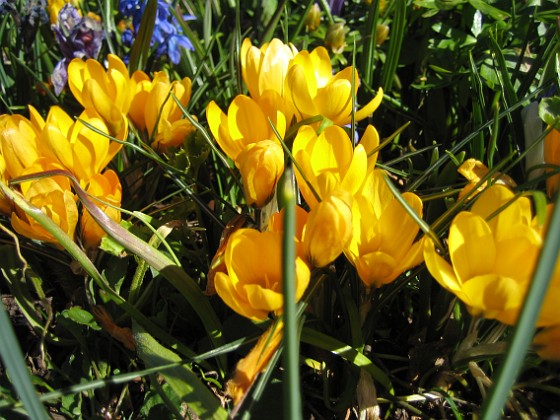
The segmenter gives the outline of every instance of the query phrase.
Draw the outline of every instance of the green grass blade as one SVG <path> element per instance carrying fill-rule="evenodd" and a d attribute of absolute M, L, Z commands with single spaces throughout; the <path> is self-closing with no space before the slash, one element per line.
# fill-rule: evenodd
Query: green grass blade
<path fill-rule="evenodd" d="M 284 203 L 283 258 L 283 272 L 284 320 L 285 325 L 283 341 L 284 347 L 283 361 L 284 367 L 284 406 L 288 410 L 285 414 L 288 418 L 297 420 L 302 418 L 302 412 L 300 390 L 299 363 L 299 345 L 296 306 L 295 296 L 296 290 L 295 262 L 296 258 L 295 247 L 295 207 L 296 199 L 293 182 L 294 175 L 292 167 L 288 166 L 284 174 L 280 192 L 282 196 L 280 201 Z"/>
<path fill-rule="evenodd" d="M 365 41 L 363 48 L 363 53 L 361 59 L 360 74 L 363 82 L 368 88 L 372 89 L 374 67 L 374 59 L 376 43 L 376 38 L 377 24 L 379 16 L 379 6 L 380 2 L 376 1 L 374 6 L 370 7 L 367 18 L 366 31 L 367 36 L 364 37 Z"/>
<path fill-rule="evenodd" d="M 150 46 L 155 24 L 157 12 L 157 0 L 148 0 L 143 14 L 138 33 L 131 50 L 129 64 L 128 68 L 130 73 L 134 72 L 136 70 L 144 70 L 150 53 Z"/>
<path fill-rule="evenodd" d="M 29 372 L 24 362 L 25 358 L 20 348 L 9 318 L 3 304 L 0 302 L 0 331 L 2 331 L 2 338 L 0 341 L 0 355 L 4 365 L 10 376 L 10 379 L 17 393 L 23 402 L 30 418 L 35 419 L 49 419 L 44 407 L 40 401 L 31 380 Z"/>
<path fill-rule="evenodd" d="M 518 322 L 511 339 L 505 359 L 498 372 L 494 386 L 490 389 L 490 394 L 482 409 L 482 419 L 496 419 L 501 417 L 502 410 L 522 365 L 528 347 L 532 339 L 539 313 L 556 265 L 560 251 L 560 235 L 556 234 L 560 231 L 560 195 L 559 195 L 553 212 L 545 243 L 541 252 L 531 286 L 525 300 Z"/>
<path fill-rule="evenodd" d="M 406 24 L 407 0 L 396 0 L 395 5 L 396 10 L 391 30 L 391 34 L 387 54 L 387 60 L 383 67 L 381 78 L 381 85 L 384 91 L 385 92 L 389 93 L 392 87 L 400 57 L 400 54 L 404 38 Z"/>

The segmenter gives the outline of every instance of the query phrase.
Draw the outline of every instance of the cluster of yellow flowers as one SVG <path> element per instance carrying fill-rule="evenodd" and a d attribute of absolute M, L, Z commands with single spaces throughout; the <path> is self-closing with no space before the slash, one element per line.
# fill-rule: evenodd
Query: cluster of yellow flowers
<path fill-rule="evenodd" d="M 186 107 L 190 99 L 191 82 L 188 78 L 171 83 L 164 72 L 156 73 L 152 81 L 144 72 L 136 71 L 131 77 L 122 59 L 109 54 L 107 71 L 97 60 L 73 59 L 68 68 L 68 84 L 73 95 L 84 108 L 76 121 L 58 106 L 51 107 L 45 120 L 33 107 L 29 106 L 30 119 L 17 115 L 0 115 L 0 178 L 4 182 L 27 175 L 53 170 L 65 170 L 70 172 L 97 202 L 101 209 L 115 221 L 120 221 L 121 214 L 118 208 L 121 204 L 122 188 L 117 174 L 106 167 L 117 154 L 128 137 L 129 119 L 152 145 L 159 150 L 180 145 L 187 134 L 193 131 L 192 125 L 182 118 L 182 113 L 177 102 Z M 105 233 L 86 210 L 81 213 L 69 179 L 62 176 L 40 177 L 20 183 L 20 191 L 26 201 L 39 208 L 61 227 L 68 236 L 74 238 L 78 224 L 82 243 L 88 249 L 96 249 Z M 0 199 L 0 212 L 11 216 L 12 225 L 17 232 L 30 238 L 55 243 L 57 242 L 44 228 L 2 195 Z"/>
<path fill-rule="evenodd" d="M 271 201 L 288 159 L 293 160 L 297 184 L 306 206 L 296 208 L 296 299 L 301 299 L 310 281 L 310 268 L 327 266 L 343 253 L 356 270 L 366 287 L 380 287 L 391 282 L 404 272 L 425 260 L 429 271 L 442 286 L 462 300 L 472 315 L 495 319 L 509 325 L 515 324 L 528 289 L 542 244 L 545 228 L 533 218 L 529 198 L 516 198 L 510 188 L 516 185 L 507 175 L 498 174 L 479 190 L 483 190 L 469 211 L 461 211 L 452 222 L 448 240 L 451 264 L 439 254 L 432 240 L 427 237 L 417 240 L 419 226 L 390 190 L 384 172 L 376 167 L 379 136 L 374 126 L 368 125 L 356 146 L 342 127 L 351 121 L 353 99 L 360 80 L 354 69 L 349 67 L 333 75 L 329 54 L 324 48 L 299 52 L 292 46 L 275 39 L 258 49 L 245 39 L 241 51 L 242 75 L 250 93 L 233 98 L 226 115 L 214 101 L 207 106 L 207 118 L 210 129 L 223 151 L 232 159 L 241 174 L 247 203 L 259 208 Z M 255 320 L 264 320 L 270 313 L 281 314 L 283 305 L 281 266 L 282 211 L 272 215 L 265 231 L 245 227 L 230 233 L 212 276 L 216 291 L 235 312 Z M 559 359 L 560 326 L 554 310 L 560 303 L 560 263 L 536 326 L 545 327 L 534 340 L 540 355 L 545 358 Z M 248 370 L 244 361 L 228 387 L 235 400 L 242 398 L 245 386 L 258 371 L 255 367 Z M 470 193 L 484 168 L 469 159 L 461 170 L 473 174 L 462 195 Z M 358 122 L 374 112 L 381 102 L 381 89 L 372 101 L 353 114 Z M 418 216 L 422 217 L 423 205 L 421 199 L 414 193 L 406 192 L 401 196 Z M 257 357 L 267 360 L 273 350 L 261 343 L 245 360 Z M 318 124 L 316 116 L 321 116 L 333 124 Z M 290 140 L 290 128 L 296 124 L 297 131 Z"/>
<path fill-rule="evenodd" d="M 344 252 L 367 287 L 378 287 L 390 282 L 404 271 L 421 262 L 422 254 L 419 242 L 413 243 L 419 228 L 391 192 L 380 169 L 375 169 L 379 136 L 375 128 L 369 124 L 357 146 L 342 127 L 352 121 L 353 103 L 360 81 L 355 68 L 348 67 L 333 75 L 331 60 L 325 47 L 298 52 L 294 46 L 275 39 L 258 49 L 246 38 L 241 47 L 242 74 L 250 95 L 239 95 L 232 100 L 226 115 L 214 101 L 207 106 L 207 118 L 210 129 L 222 149 L 235 163 L 241 174 L 247 203 L 261 208 L 274 196 L 277 184 L 284 171 L 286 158 L 280 138 L 291 146 L 298 188 L 309 210 L 297 207 L 297 300 L 302 296 L 309 281 L 311 267 L 325 267 Z M 255 319 L 265 319 L 270 312 L 280 312 L 283 302 L 281 290 L 281 251 L 282 215 L 278 213 L 272 215 L 266 232 L 260 232 L 255 229 L 239 229 L 230 236 L 223 255 L 225 263 L 215 277 L 215 290 L 229 306 L 242 315 Z M 359 121 L 372 114 L 379 105 L 383 94 L 381 90 L 370 102 L 354 113 L 355 120 Z M 422 202 L 415 194 L 405 193 L 404 198 L 418 215 L 422 215 Z M 300 126 L 292 141 L 286 138 L 289 129 L 297 122 Z M 313 118 L 318 115 L 332 123 L 325 128 Z"/>
<path fill-rule="evenodd" d="M 368 125 L 356 146 L 342 126 L 350 124 L 354 112 L 354 121 L 360 121 L 372 114 L 380 104 L 383 94 L 381 89 L 369 103 L 356 111 L 353 106 L 360 80 L 356 70 L 350 66 L 334 74 L 328 52 L 324 47 L 298 52 L 294 46 L 275 39 L 258 49 L 246 38 L 241 47 L 242 75 L 250 95 L 239 95 L 231 101 L 226 115 L 213 100 L 206 111 L 209 128 L 223 151 L 233 160 L 241 175 L 247 203 L 258 208 L 265 206 L 273 197 L 288 160 L 293 159 L 297 184 L 305 205 L 296 208 L 296 300 L 301 298 L 310 282 L 311 268 L 327 266 L 343 253 L 356 268 L 366 287 L 379 287 L 394 280 L 404 271 L 420 263 L 422 259 L 421 242 L 414 242 L 420 228 L 391 192 L 382 170 L 375 168 L 380 138 L 374 126 Z M 281 257 L 282 253 L 283 210 L 271 215 L 265 231 L 249 228 L 239 228 L 229 235 L 219 258 L 222 262 L 214 262 L 215 272 L 211 274 L 217 294 L 237 313 L 255 320 L 265 320 L 270 313 L 281 314 L 283 306 Z M 228 390 L 237 402 L 242 397 L 245 386 L 258 371 L 252 363 L 240 362 L 235 379 L 228 384 Z M 261 342 L 245 360 L 267 360 L 274 346 L 264 346 Z M 405 193 L 403 197 L 418 215 L 422 215 L 422 202 L 415 194 Z M 262 336 L 277 337 L 281 328 L 277 326 L 273 334 L 269 331 Z M 288 148 L 291 156 L 284 152 L 284 147 Z"/>

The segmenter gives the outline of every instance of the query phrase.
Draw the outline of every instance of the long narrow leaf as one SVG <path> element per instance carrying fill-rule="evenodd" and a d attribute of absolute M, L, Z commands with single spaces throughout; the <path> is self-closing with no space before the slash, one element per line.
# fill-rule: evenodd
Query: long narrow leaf
<path fill-rule="evenodd" d="M 0 341 L 0 356 L 3 362 L 5 368 L 8 372 L 12 383 L 16 391 L 23 402 L 30 418 L 35 419 L 47 419 L 48 417 L 44 407 L 39 400 L 36 392 L 31 380 L 29 372 L 25 364 L 25 358 L 21 350 L 9 318 L 3 305 L 0 301 L 0 331 L 2 331 L 2 338 Z"/>

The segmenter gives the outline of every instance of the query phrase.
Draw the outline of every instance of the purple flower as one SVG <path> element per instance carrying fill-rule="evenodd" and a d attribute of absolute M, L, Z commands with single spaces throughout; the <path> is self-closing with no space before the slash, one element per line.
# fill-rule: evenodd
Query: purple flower
<path fill-rule="evenodd" d="M 104 35 L 101 23 L 97 20 L 89 16 L 81 17 L 76 8 L 68 2 L 60 11 L 58 17 L 58 23 L 52 26 L 55 36 L 57 42 L 64 58 L 56 64 L 51 78 L 56 95 L 60 94 L 67 82 L 67 68 L 71 60 L 75 58 L 79 58 L 83 59 L 92 58 L 96 59 L 99 53 Z"/>
<path fill-rule="evenodd" d="M 340 15 L 344 4 L 344 0 L 328 0 L 328 3 L 330 8 L 333 15 Z"/>
<path fill-rule="evenodd" d="M 155 53 L 158 57 L 167 55 L 172 63 L 178 64 L 181 57 L 181 49 L 185 48 L 192 51 L 194 48 L 190 40 L 180 30 L 180 26 L 171 9 L 172 6 L 164 0 L 158 0 L 156 19 L 150 46 L 155 48 Z M 146 0 L 121 0 L 119 6 L 119 10 L 124 17 L 132 20 L 132 24 L 133 30 L 127 29 L 122 33 L 122 43 L 126 46 L 131 46 L 138 31 L 145 8 L 146 4 Z M 183 20 L 191 20 L 196 19 L 192 16 L 184 15 Z"/>

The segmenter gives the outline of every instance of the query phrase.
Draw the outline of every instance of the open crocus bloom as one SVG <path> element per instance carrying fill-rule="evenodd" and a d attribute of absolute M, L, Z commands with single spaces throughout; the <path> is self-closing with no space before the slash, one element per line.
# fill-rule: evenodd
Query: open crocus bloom
<path fill-rule="evenodd" d="M 186 136 L 193 132 L 194 128 L 188 120 L 182 119 L 183 114 L 176 100 L 184 107 L 188 105 L 191 95 L 191 81 L 187 76 L 179 81 L 170 82 L 169 78 L 165 72 L 156 72 L 152 82 L 144 72 L 136 71 L 132 77 L 136 85 L 136 91 L 129 110 L 129 115 L 135 126 L 141 130 L 146 129 L 148 136 L 153 140 L 155 149 L 165 149 L 169 147 L 177 147 L 182 144 Z"/>
<path fill-rule="evenodd" d="M 362 144 L 358 144 L 354 149 L 350 139 L 344 130 L 337 126 L 328 126 L 319 136 L 311 126 L 302 126 L 298 132 L 293 144 L 292 154 L 297 164 L 296 176 L 300 190 L 310 208 L 314 208 L 320 200 L 325 198 L 337 188 L 346 191 L 353 196 L 363 185 L 368 167 L 368 153 Z M 366 129 L 366 136 L 374 136 L 373 131 Z M 373 139 L 365 142 L 371 145 L 375 143 Z"/>
<path fill-rule="evenodd" d="M 281 313 L 283 306 L 282 283 L 282 235 L 278 232 L 262 232 L 252 229 L 240 229 L 232 233 L 227 242 L 224 259 L 226 268 L 225 272 L 217 272 L 215 278 L 215 285 L 217 293 L 228 306 L 241 315 L 256 320 L 264 320 L 270 312 Z M 310 277 L 310 270 L 306 264 L 301 258 L 297 257 L 295 262 L 296 270 L 296 301 L 301 298 L 309 283 Z"/>
<path fill-rule="evenodd" d="M 250 39 L 246 38 L 243 42 L 241 48 L 241 57 L 242 77 L 248 88 L 251 97 L 257 100 L 267 91 L 271 90 L 276 92 L 282 97 L 284 94 L 284 83 L 290 62 L 298 52 L 296 48 L 291 44 L 285 44 L 280 40 L 275 38 L 269 42 L 264 44 L 259 48 L 252 45 Z"/>
<path fill-rule="evenodd" d="M 77 121 L 72 120 L 60 107 L 55 106 L 50 109 L 43 133 L 45 155 L 58 161 L 76 176 L 82 185 L 86 184 L 93 175 L 101 173 L 123 145 L 113 141 L 109 138 L 109 129 L 103 119 L 91 108 L 84 110 Z M 120 140 L 125 140 L 128 128 L 127 119 L 120 115 L 123 119 L 120 132 L 115 135 Z M 85 122 L 98 130 L 97 132 L 85 125 Z"/>
<path fill-rule="evenodd" d="M 318 47 L 311 52 L 302 51 L 291 61 L 286 79 L 286 83 L 284 95 L 294 108 L 297 118 L 301 120 L 318 115 L 322 115 L 331 120 L 334 124 L 342 126 L 350 123 L 352 114 L 352 97 L 356 94 L 360 83 L 358 73 L 352 67 L 348 67 L 333 75 L 331 61 L 327 50 L 323 47 Z M 377 95 L 367 104 L 355 112 L 355 120 L 360 121 L 373 113 L 380 104 L 383 97 L 383 92 L 380 88 Z M 354 77 L 354 90 L 352 83 Z"/>
<path fill-rule="evenodd" d="M 514 194 L 506 187 L 501 185 L 493 185 L 482 193 L 474 204 L 471 211 L 460 212 L 454 219 L 450 227 L 448 242 L 451 264 L 436 252 L 433 242 L 427 238 L 424 242 L 424 257 L 429 271 L 442 286 L 463 301 L 472 315 L 495 319 L 509 325 L 515 324 L 529 285 L 543 241 L 542 234 L 543 230 L 532 217 L 530 200 L 525 197 L 515 198 Z M 542 326 L 557 323 L 558 306 L 560 301 L 560 270 L 557 265 L 551 286 L 543 305 L 537 325 Z"/>
<path fill-rule="evenodd" d="M 378 169 L 368 175 L 363 188 L 355 195 L 352 208 L 353 220 L 353 229 L 352 236 L 344 252 L 350 262 L 355 266 L 359 276 L 368 287 L 380 287 L 393 281 L 405 271 L 419 264 L 422 260 L 422 250 L 420 241 L 414 242 L 419 230 L 419 226 L 393 195 L 386 183 L 382 170 Z M 422 202 L 418 196 L 409 192 L 404 192 L 403 198 L 417 215 L 421 216 L 423 207 Z"/>

